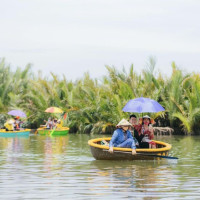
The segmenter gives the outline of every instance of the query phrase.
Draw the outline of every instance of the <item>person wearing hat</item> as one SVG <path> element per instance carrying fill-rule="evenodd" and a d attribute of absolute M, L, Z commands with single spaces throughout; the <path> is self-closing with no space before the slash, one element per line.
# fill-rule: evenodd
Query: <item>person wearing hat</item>
<path fill-rule="evenodd" d="M 7 120 L 5 124 L 4 122 L 4 126 L 6 130 L 7 131 L 13 131 L 14 129 L 14 120 L 10 119 L 8 121 Z"/>
<path fill-rule="evenodd" d="M 112 153 L 113 153 L 113 147 L 130 148 L 132 148 L 132 153 L 133 155 L 136 154 L 136 145 L 132 135 L 130 131 L 129 132 L 129 127 L 132 126 L 127 120 L 123 119 L 117 124 L 117 128 L 114 132 L 110 141 L 109 146 L 109 152 Z"/>
<path fill-rule="evenodd" d="M 142 117 L 142 125 L 141 123 L 139 130 L 138 128 L 139 132 L 139 141 L 138 139 L 141 148 L 156 148 L 156 144 L 152 140 L 154 137 L 154 133 L 152 125 L 152 121 L 150 117 L 147 115 L 146 115 Z"/>
<path fill-rule="evenodd" d="M 61 129 L 63 126 L 63 121 L 60 119 L 57 121 L 56 128 Z"/>

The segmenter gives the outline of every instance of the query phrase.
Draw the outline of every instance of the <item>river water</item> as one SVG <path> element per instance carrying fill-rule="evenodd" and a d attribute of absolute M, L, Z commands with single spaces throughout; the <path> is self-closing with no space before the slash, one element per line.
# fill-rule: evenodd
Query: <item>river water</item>
<path fill-rule="evenodd" d="M 71 135 L 59 137 L 54 137 L 35 135 L 31 135 L 28 137 L 0 138 L 0 199 L 5 200 L 40 199 L 112 199 L 200 199 L 200 137 L 190 136 L 162 136 L 154 138 L 172 144 L 172 149 L 169 156 L 174 156 L 180 158 L 177 160 L 166 159 L 158 161 L 98 161 L 93 158 L 88 145 L 87 141 L 92 138 L 103 137 L 98 135 L 91 136 L 83 134 L 71 134 Z"/>

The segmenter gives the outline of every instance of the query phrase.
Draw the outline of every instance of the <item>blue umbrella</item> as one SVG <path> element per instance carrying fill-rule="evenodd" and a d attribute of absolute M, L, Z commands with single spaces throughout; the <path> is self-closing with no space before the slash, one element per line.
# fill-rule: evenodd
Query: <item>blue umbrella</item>
<path fill-rule="evenodd" d="M 125 112 L 130 112 L 143 113 L 148 112 L 148 113 L 164 111 L 165 109 L 156 101 L 152 99 L 148 98 L 147 98 L 142 97 L 138 98 L 130 100 L 129 101 L 124 107 L 123 110 Z"/>
<path fill-rule="evenodd" d="M 7 113 L 8 114 L 13 116 L 26 117 L 26 114 L 20 110 L 12 110 Z"/>

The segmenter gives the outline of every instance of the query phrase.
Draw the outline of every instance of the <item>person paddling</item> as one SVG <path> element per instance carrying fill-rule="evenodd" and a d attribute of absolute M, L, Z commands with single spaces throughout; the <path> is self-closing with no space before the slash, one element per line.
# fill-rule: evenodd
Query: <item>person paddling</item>
<path fill-rule="evenodd" d="M 109 146 L 109 152 L 112 153 L 113 153 L 113 147 L 130 148 L 132 149 L 132 153 L 133 155 L 136 154 L 136 145 L 132 135 L 130 131 L 128 130 L 130 126 L 132 126 L 127 120 L 123 119 L 117 124 L 117 128 L 114 132 L 110 141 Z"/>

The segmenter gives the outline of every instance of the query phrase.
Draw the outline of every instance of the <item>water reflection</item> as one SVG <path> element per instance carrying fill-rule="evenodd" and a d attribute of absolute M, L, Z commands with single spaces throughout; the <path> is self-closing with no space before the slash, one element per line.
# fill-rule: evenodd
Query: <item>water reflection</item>
<path fill-rule="evenodd" d="M 167 142 L 174 145 L 169 155 L 179 157 L 178 161 L 169 160 L 151 161 L 97 161 L 93 158 L 87 143 L 91 136 L 85 135 L 71 135 L 59 137 L 53 137 L 36 135 L 32 135 L 27 138 L 0 138 L 0 183 L 1 199 L 68 199 L 72 198 L 81 199 L 109 199 L 114 197 L 116 199 L 124 198 L 139 199 L 183 199 L 194 199 L 200 196 L 200 148 L 197 147 L 200 145 L 200 137 L 192 137 L 170 136 L 159 137 L 158 140 Z M 22 193 L 22 187 L 26 189 Z M 92 136 L 94 139 L 99 136 Z"/>
<path fill-rule="evenodd" d="M 24 147 L 24 143 L 22 137 L 18 138 L 20 137 L 10 137 L 2 138 L 1 136 L 0 141 L 0 148 L 1 150 L 5 150 L 9 152 L 12 151 L 12 152 L 15 151 L 13 152 L 18 151 L 22 151 L 24 149 L 23 145 Z"/>
<path fill-rule="evenodd" d="M 30 137 L 25 138 L 21 137 L 12 137 L 0 138 L 0 148 L 1 152 L 4 151 L 8 152 L 10 151 L 15 152 L 19 152 L 23 153 L 27 151 L 28 150 L 33 149 L 34 153 L 55 154 L 59 154 L 63 153 L 66 149 L 68 143 L 69 137 L 69 136 L 52 137 L 46 136 L 39 136 L 33 135 Z"/>
<path fill-rule="evenodd" d="M 158 190 L 166 190 L 166 186 L 169 182 L 172 177 L 174 178 L 172 169 L 168 165 L 168 161 L 122 161 L 91 161 L 91 165 L 96 167 L 99 171 L 96 171 L 96 177 L 94 177 L 93 182 L 94 183 L 99 180 L 103 180 L 101 184 L 103 190 L 106 187 L 113 191 L 117 190 L 123 193 L 127 191 L 132 192 L 139 197 L 144 193 L 148 192 L 148 195 L 153 197 L 152 193 Z M 177 186 L 174 184 L 167 188 L 170 190 Z M 99 190 L 99 186 L 92 188 L 92 190 Z M 168 177 L 166 179 L 166 172 Z"/>

